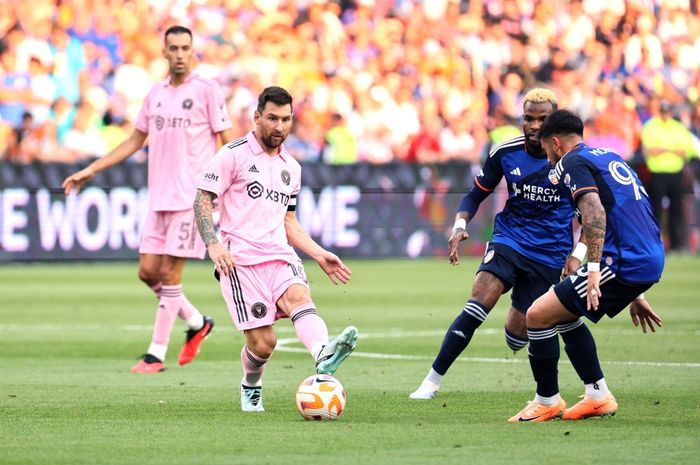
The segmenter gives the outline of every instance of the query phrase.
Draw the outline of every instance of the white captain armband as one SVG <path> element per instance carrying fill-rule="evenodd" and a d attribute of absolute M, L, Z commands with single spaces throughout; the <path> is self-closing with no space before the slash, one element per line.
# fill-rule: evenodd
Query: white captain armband
<path fill-rule="evenodd" d="M 587 248 L 586 244 L 582 242 L 578 242 L 570 256 L 573 257 L 577 259 L 581 262 L 583 262 L 583 260 L 587 252 Z"/>
<path fill-rule="evenodd" d="M 462 229 L 466 230 L 466 220 L 463 218 L 458 218 L 455 222 L 452 229 L 453 232 L 458 229 Z"/>

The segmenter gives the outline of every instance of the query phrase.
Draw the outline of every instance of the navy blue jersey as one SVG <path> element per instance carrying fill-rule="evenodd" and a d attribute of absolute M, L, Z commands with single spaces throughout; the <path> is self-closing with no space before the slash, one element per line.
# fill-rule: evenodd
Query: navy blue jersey
<path fill-rule="evenodd" d="M 571 223 L 574 214 L 567 194 L 561 185 L 554 183 L 554 172 L 545 155 L 535 157 L 526 150 L 524 135 L 500 144 L 493 149 L 475 180 L 475 185 L 484 192 L 491 193 L 497 186 L 505 175 L 509 195 L 504 208 L 495 218 L 493 242 L 505 244 L 533 261 L 555 268 L 562 268 L 573 245 Z"/>
<path fill-rule="evenodd" d="M 590 147 L 581 143 L 558 162 L 556 168 L 556 175 L 570 191 L 570 197 L 575 204 L 581 196 L 591 192 L 597 192 L 606 211 L 606 233 L 603 251 L 602 264 L 609 266 L 619 279 L 634 284 L 651 283 L 659 281 L 664 265 L 664 248 L 661 240 L 659 227 L 652 212 L 647 193 L 633 170 L 616 153 L 603 149 Z"/>

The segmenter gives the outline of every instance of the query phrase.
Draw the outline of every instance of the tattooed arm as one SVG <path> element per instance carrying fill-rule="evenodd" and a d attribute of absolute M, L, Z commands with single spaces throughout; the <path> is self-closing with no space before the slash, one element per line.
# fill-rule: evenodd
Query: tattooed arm
<path fill-rule="evenodd" d="M 587 251 L 588 263 L 594 263 L 599 264 L 602 257 L 606 231 L 606 213 L 599 196 L 596 192 L 590 192 L 583 195 L 578 201 L 578 207 L 581 213 L 582 221 L 582 236 L 587 246 Z M 589 271 L 588 276 L 588 285 L 587 308 L 597 310 L 599 298 L 603 295 L 600 290 L 600 271 Z"/>
<path fill-rule="evenodd" d="M 199 231 L 202 238 L 207 247 L 208 253 L 218 272 L 223 275 L 227 275 L 233 271 L 234 263 L 232 257 L 219 241 L 216 235 L 212 217 L 213 201 L 216 197 L 214 193 L 200 189 L 199 188 L 193 205 L 196 220 Z"/>

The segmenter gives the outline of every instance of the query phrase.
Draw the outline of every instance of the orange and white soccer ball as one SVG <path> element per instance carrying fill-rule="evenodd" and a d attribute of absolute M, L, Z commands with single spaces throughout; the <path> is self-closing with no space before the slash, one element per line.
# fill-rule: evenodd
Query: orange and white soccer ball
<path fill-rule="evenodd" d="M 335 378 L 329 375 L 317 374 L 309 377 L 302 381 L 297 390 L 296 395 L 296 406 L 303 417 L 308 420 L 334 420 L 341 416 L 345 408 L 346 402 L 346 396 L 345 391 L 341 383 Z"/>

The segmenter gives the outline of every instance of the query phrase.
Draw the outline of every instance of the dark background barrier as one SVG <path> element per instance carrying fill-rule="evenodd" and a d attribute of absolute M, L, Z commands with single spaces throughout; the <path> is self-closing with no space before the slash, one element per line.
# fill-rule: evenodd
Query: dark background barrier
<path fill-rule="evenodd" d="M 446 240 L 460 198 L 471 188 L 474 173 L 471 165 L 459 164 L 424 166 L 403 164 L 330 166 L 322 164 L 305 164 L 303 171 L 303 188 L 298 201 L 298 217 L 311 236 L 325 247 L 345 257 L 406 257 L 446 255 Z M 126 163 L 102 172 L 76 196 L 65 197 L 60 187 L 62 180 L 80 166 L 53 164 L 17 165 L 0 163 L 0 262 L 22 261 L 135 259 L 137 255 L 141 222 L 145 213 L 147 198 L 145 165 Z M 505 189 L 500 189 L 486 201 L 469 227 L 472 239 L 466 246 L 465 253 L 480 254 L 490 234 L 494 208 L 500 208 L 505 199 Z"/>

